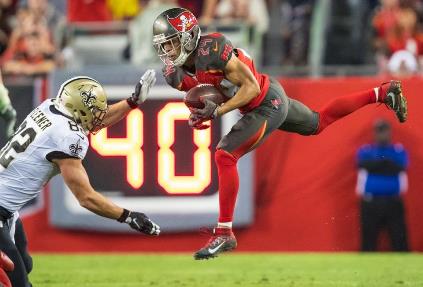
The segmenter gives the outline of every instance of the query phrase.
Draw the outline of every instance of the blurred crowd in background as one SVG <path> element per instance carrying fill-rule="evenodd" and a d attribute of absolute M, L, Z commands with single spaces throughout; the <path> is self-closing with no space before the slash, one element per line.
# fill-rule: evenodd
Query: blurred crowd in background
<path fill-rule="evenodd" d="M 423 72 L 423 0 L 417 0 L 220 0 L 201 0 L 195 1 L 179 0 L 68 0 L 0 0 L 0 67 L 6 75 L 36 75 L 45 74 L 57 68 L 94 64 L 104 64 L 161 65 L 151 45 L 151 26 L 156 16 L 165 9 L 179 5 L 191 10 L 199 19 L 204 33 L 215 31 L 223 32 L 238 46 L 246 49 L 260 66 L 281 75 L 309 75 L 314 67 L 321 67 L 316 71 L 319 75 L 336 74 L 338 70 L 328 69 L 337 66 L 350 68 L 349 74 L 393 74 L 400 77 Z"/>

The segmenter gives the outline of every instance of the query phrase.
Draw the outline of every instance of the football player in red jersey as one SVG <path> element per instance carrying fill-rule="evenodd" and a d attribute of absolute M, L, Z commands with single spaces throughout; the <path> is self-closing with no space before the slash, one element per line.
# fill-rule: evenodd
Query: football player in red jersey
<path fill-rule="evenodd" d="M 278 81 L 257 71 L 252 60 L 242 49 L 233 47 L 231 43 L 224 35 L 217 33 L 202 36 L 196 17 L 189 11 L 182 8 L 172 8 L 161 13 L 156 19 L 153 25 L 153 43 L 157 50 L 159 56 L 165 64 L 163 73 L 169 85 L 179 90 L 186 91 L 201 83 L 212 84 L 230 99 L 220 106 L 209 100 L 203 99 L 204 109 L 191 109 L 189 125 L 197 129 L 207 128 L 204 122 L 218 117 L 238 108 L 243 116 L 219 142 L 215 156 L 219 179 L 219 217 L 217 226 L 207 244 L 193 255 L 195 259 L 205 259 L 217 256 L 217 254 L 235 249 L 237 242 L 232 230 L 233 215 L 239 184 L 236 165 L 239 158 L 255 148 L 272 132 L 277 129 L 304 135 L 317 135 L 332 123 L 369 104 L 383 103 L 395 113 L 401 123 L 407 119 L 407 102 L 402 93 L 400 81 L 392 81 L 382 84 L 378 87 L 339 97 L 331 101 L 319 111 L 313 111 L 302 103 L 287 96 Z"/>

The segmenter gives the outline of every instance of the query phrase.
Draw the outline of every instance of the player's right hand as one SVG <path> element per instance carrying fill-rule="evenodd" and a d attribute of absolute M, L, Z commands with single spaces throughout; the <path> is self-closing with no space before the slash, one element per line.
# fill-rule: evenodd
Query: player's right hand
<path fill-rule="evenodd" d="M 160 233 L 160 227 L 146 216 L 144 213 L 136 212 L 132 212 L 130 211 L 128 215 L 124 221 L 122 221 L 126 223 L 133 229 L 148 235 L 158 236 Z"/>
<path fill-rule="evenodd" d="M 131 97 L 127 100 L 129 105 L 133 108 L 139 107 L 147 98 L 150 88 L 154 85 L 156 81 L 155 70 L 151 69 L 148 69 L 143 75 L 140 80 L 137 84 L 135 88 L 135 90 Z"/>

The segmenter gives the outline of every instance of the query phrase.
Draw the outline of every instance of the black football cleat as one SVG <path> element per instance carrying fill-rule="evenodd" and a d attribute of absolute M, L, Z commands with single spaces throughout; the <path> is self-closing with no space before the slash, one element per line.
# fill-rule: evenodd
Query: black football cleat
<path fill-rule="evenodd" d="M 194 260 L 199 260 L 208 259 L 216 257 L 221 253 L 231 251 L 235 249 L 237 245 L 237 241 L 232 231 L 232 229 L 228 228 L 218 228 L 218 227 L 214 229 L 211 237 L 204 247 L 196 252 L 194 255 Z"/>
<path fill-rule="evenodd" d="M 408 110 L 407 105 L 407 101 L 405 97 L 402 92 L 401 81 L 391 80 L 390 82 L 382 83 L 379 89 L 379 94 L 383 103 L 390 109 L 394 111 L 399 121 L 403 123 L 407 120 Z"/>

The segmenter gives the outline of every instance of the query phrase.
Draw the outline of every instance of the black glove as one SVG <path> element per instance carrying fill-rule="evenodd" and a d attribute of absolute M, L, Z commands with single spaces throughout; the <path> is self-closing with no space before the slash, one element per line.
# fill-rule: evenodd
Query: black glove
<path fill-rule="evenodd" d="M 148 235 L 152 235 L 157 236 L 160 234 L 160 227 L 155 223 L 148 218 L 144 213 L 136 212 L 132 212 L 125 209 L 124 210 L 118 221 L 127 223 L 131 228 Z"/>

